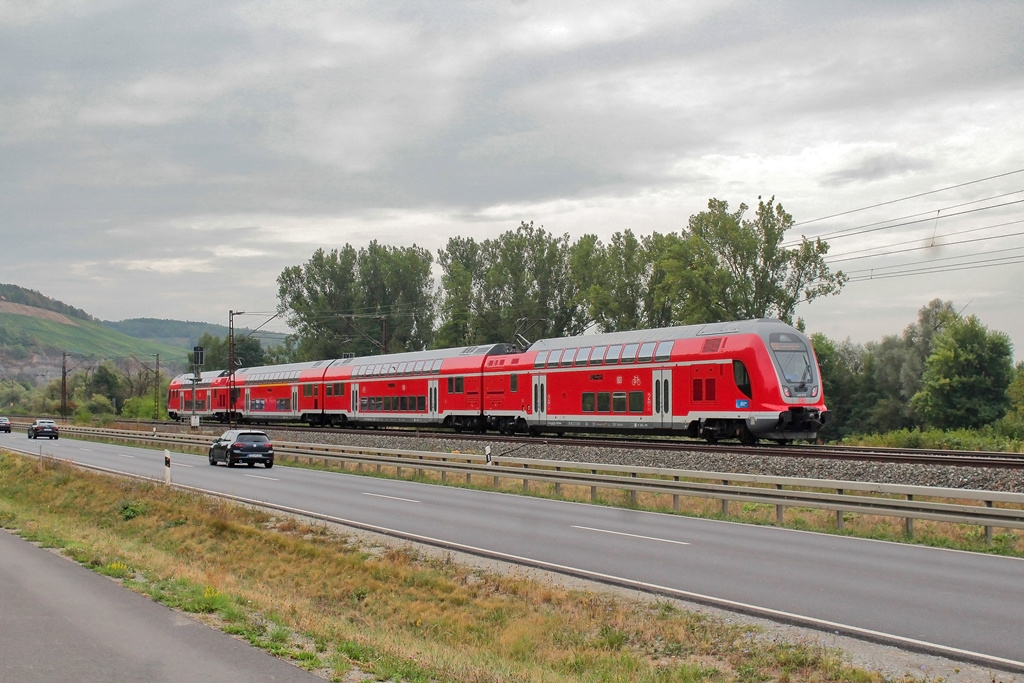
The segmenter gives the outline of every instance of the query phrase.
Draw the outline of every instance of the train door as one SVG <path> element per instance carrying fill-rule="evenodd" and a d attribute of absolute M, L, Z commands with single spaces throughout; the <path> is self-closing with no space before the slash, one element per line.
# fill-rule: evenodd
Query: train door
<path fill-rule="evenodd" d="M 251 405 L 250 388 L 246 387 L 244 394 L 244 402 L 241 408 L 242 414 L 247 417 L 250 415 L 251 409 Z M 234 397 L 230 397 L 228 402 L 232 403 L 231 410 L 235 410 L 236 409 Z"/>
<path fill-rule="evenodd" d="M 656 370 L 652 371 L 653 389 L 653 425 L 657 427 L 670 428 L 672 424 L 671 385 L 671 370 Z"/>
<path fill-rule="evenodd" d="M 535 375 L 532 377 L 533 391 L 533 417 L 532 422 L 536 425 L 546 425 L 547 419 L 547 394 L 546 375 Z"/>
<path fill-rule="evenodd" d="M 350 415 L 353 419 L 358 415 L 359 409 L 359 387 L 358 383 L 351 383 L 350 388 L 351 403 L 350 406 Z"/>
<path fill-rule="evenodd" d="M 435 422 L 439 420 L 438 381 L 439 380 L 433 379 L 428 381 L 428 386 L 427 409 L 429 418 L 431 422 Z"/>
<path fill-rule="evenodd" d="M 297 385 L 292 385 L 292 396 L 291 400 L 292 414 L 293 417 L 298 415 L 298 389 Z"/>

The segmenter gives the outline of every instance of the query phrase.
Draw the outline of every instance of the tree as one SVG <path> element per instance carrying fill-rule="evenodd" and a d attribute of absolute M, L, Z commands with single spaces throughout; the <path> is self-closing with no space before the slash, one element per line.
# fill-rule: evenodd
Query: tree
<path fill-rule="evenodd" d="M 607 246 L 599 245 L 596 267 L 587 274 L 590 285 L 587 291 L 591 315 L 603 331 L 635 330 L 665 326 L 672 322 L 672 305 L 662 289 L 665 276 L 661 255 L 679 240 L 678 236 L 654 233 L 640 240 L 630 230 L 614 234 Z"/>
<path fill-rule="evenodd" d="M 596 236 L 586 236 L 575 243 L 570 243 L 568 234 L 558 238 L 531 223 L 522 222 L 517 229 L 480 243 L 470 238 L 451 238 L 445 249 L 438 252 L 438 262 L 442 269 L 440 303 L 442 322 L 437 338 L 439 344 L 456 346 L 517 341 L 517 332 L 530 340 L 546 337 L 579 334 L 591 323 L 585 289 L 593 275 Z"/>
<path fill-rule="evenodd" d="M 295 354 L 298 359 L 311 360 L 343 356 L 346 352 L 362 355 L 423 349 L 432 341 L 435 301 L 431 276 L 432 258 L 430 253 L 416 246 L 401 248 L 383 246 L 374 241 L 357 252 L 351 244 L 328 253 L 319 248 L 305 265 L 286 268 L 278 278 L 279 290 L 278 310 L 284 314 L 300 340 Z"/>
<path fill-rule="evenodd" d="M 755 220 L 742 218 L 748 207 L 742 203 L 738 211 L 730 213 L 727 202 L 715 199 L 708 200 L 708 210 L 691 217 L 680 242 L 667 250 L 663 262 L 667 284 L 672 288 L 677 303 L 674 317 L 678 322 L 695 323 L 767 317 L 776 317 L 792 325 L 796 306 L 820 297 L 838 293 L 848 278 L 840 271 L 832 273 L 824 260 L 829 245 L 819 239 L 812 242 L 803 237 L 795 248 L 785 248 L 783 242 L 786 231 L 793 227 L 793 219 L 773 197 L 766 202 L 759 198 Z"/>
<path fill-rule="evenodd" d="M 1008 336 L 1000 332 L 989 332 L 975 315 L 965 319 L 958 319 L 948 323 L 933 341 L 933 350 L 927 361 L 921 390 L 913 396 L 912 403 L 928 425 L 944 429 L 959 428 L 975 428 L 995 422 L 1005 415 L 1011 403 L 1007 391 L 1013 378 L 1012 349 Z"/>

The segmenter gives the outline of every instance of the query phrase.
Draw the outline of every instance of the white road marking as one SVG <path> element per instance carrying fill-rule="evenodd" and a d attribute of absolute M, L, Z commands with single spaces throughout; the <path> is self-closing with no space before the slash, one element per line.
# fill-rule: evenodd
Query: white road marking
<path fill-rule="evenodd" d="M 80 448 L 81 451 L 88 452 L 92 452 L 92 449 L 82 448 Z"/>
<path fill-rule="evenodd" d="M 173 468 L 174 467 L 181 467 L 192 468 L 196 466 L 182 463 L 172 463 Z"/>
<path fill-rule="evenodd" d="M 634 534 L 594 528 L 574 525 L 572 528 L 610 534 L 630 537 L 661 542 L 683 545 L 690 545 L 690 543 L 667 539 L 645 536 Z"/>
<path fill-rule="evenodd" d="M 116 454 L 121 457 L 134 459 L 136 457 L 133 455 L 119 453 Z"/>
<path fill-rule="evenodd" d="M 386 495 L 363 492 L 363 495 L 401 501 L 403 502 L 420 503 L 421 501 L 410 499 L 391 496 Z"/>
<path fill-rule="evenodd" d="M 279 479 L 259 475 L 249 474 L 244 475 L 244 476 L 261 479 L 273 481 L 279 481 Z"/>

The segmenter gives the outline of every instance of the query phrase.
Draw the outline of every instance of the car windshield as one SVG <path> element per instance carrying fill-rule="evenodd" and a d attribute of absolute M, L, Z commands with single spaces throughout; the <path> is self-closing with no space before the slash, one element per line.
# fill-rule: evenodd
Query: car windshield
<path fill-rule="evenodd" d="M 265 443 L 269 441 L 268 436 L 261 434 L 239 434 L 236 439 L 237 442 L 248 443 Z"/>

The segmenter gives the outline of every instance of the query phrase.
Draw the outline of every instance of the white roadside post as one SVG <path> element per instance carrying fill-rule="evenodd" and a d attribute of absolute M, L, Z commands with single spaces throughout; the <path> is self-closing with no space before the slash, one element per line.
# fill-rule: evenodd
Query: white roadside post
<path fill-rule="evenodd" d="M 167 486 L 171 484 L 171 463 L 169 451 L 165 449 L 164 454 L 165 454 L 165 458 L 164 462 L 165 466 L 164 471 L 164 482 Z"/>

